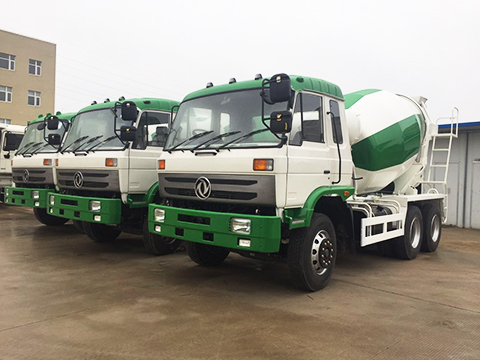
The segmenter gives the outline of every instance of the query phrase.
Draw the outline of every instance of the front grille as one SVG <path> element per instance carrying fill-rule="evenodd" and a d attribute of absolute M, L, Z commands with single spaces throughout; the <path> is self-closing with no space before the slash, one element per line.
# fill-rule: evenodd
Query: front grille
<path fill-rule="evenodd" d="M 119 191 L 119 177 L 118 170 L 73 170 L 69 169 L 65 170 L 57 170 L 58 180 L 59 187 L 63 189 L 99 190 L 112 191 Z M 80 173 L 82 180 L 80 185 L 77 177 L 77 182 L 75 179 L 77 173 Z"/>
<path fill-rule="evenodd" d="M 260 205 L 275 205 L 275 175 L 243 175 L 177 174 L 163 174 L 159 173 L 159 178 L 160 192 L 162 197 L 167 198 L 175 198 L 195 200 L 199 200 L 195 191 L 195 184 L 200 177 L 206 177 L 211 185 L 211 192 L 207 199 L 204 198 L 200 201 L 223 202 L 246 203 Z"/>
<path fill-rule="evenodd" d="M 14 168 L 12 171 L 12 178 L 15 183 L 18 186 L 28 187 L 28 185 L 53 184 L 53 169 L 51 168 L 40 169 L 36 168 Z"/>

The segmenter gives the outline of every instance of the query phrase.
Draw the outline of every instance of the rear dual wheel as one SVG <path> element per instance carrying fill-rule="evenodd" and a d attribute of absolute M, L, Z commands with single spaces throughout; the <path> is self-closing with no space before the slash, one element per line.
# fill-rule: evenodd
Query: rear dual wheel
<path fill-rule="evenodd" d="M 399 237 L 392 240 L 392 244 L 395 255 L 400 259 L 411 260 L 416 258 L 422 246 L 423 234 L 423 225 L 424 227 L 422 213 L 417 206 L 410 206 L 409 205 L 405 222 L 404 232 L 404 236 Z"/>
<path fill-rule="evenodd" d="M 442 217 L 440 209 L 437 205 L 428 205 L 423 208 L 423 214 L 424 220 L 423 225 L 424 229 L 423 234 L 423 240 L 421 248 L 422 252 L 434 252 L 438 247 L 440 241 L 442 229 Z"/>

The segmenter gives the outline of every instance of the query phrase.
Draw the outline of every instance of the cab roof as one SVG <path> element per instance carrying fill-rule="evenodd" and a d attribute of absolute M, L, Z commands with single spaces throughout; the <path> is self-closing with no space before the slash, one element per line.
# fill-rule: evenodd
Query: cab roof
<path fill-rule="evenodd" d="M 71 121 L 72 119 L 76 114 L 77 113 L 67 113 L 63 114 L 59 112 L 58 112 L 55 114 L 59 119 L 64 120 Z M 45 117 L 52 115 L 50 114 L 45 115 L 47 116 L 41 115 L 40 115 L 35 119 L 29 122 L 29 125 L 44 121 Z"/>
<path fill-rule="evenodd" d="M 343 100 L 343 95 L 340 87 L 332 83 L 319 79 L 308 77 L 294 75 L 290 75 L 291 83 L 292 88 L 297 91 L 311 91 L 330 95 Z M 184 99 L 184 101 L 204 96 L 220 93 L 250 89 L 261 88 L 263 79 L 259 79 L 255 80 L 250 80 L 228 84 L 213 86 L 190 93 Z"/>
<path fill-rule="evenodd" d="M 126 101 L 130 101 L 134 102 L 139 109 L 143 110 L 147 110 L 151 109 L 156 110 L 171 111 L 172 107 L 179 104 L 179 102 L 172 100 L 152 98 L 136 98 L 132 99 L 120 99 L 117 101 L 108 101 L 101 103 L 93 104 L 84 108 L 79 111 L 79 113 L 95 110 L 105 109 L 114 107 L 116 103 L 122 103 Z"/>

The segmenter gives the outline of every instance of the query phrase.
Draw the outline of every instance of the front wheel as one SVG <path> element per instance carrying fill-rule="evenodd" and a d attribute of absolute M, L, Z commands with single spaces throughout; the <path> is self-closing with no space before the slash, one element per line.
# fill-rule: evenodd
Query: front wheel
<path fill-rule="evenodd" d="M 404 229 L 404 236 L 393 239 L 394 251 L 397 258 L 408 260 L 412 260 L 416 258 L 421 248 L 423 235 L 423 220 L 421 210 L 416 206 L 409 206 L 407 212 Z"/>
<path fill-rule="evenodd" d="M 90 222 L 83 222 L 83 228 L 86 235 L 95 242 L 99 242 L 99 243 L 112 241 L 116 239 L 120 235 L 121 231 L 115 227 L 103 224 L 94 223 Z"/>
<path fill-rule="evenodd" d="M 438 206 L 432 205 L 427 205 L 423 210 L 423 216 L 424 220 L 423 224 L 424 228 L 423 233 L 423 241 L 421 246 L 421 250 L 425 252 L 434 252 L 438 247 L 440 241 L 442 229 L 442 218 L 440 210 Z"/>
<path fill-rule="evenodd" d="M 194 242 L 186 241 L 186 249 L 189 256 L 194 262 L 200 265 L 205 266 L 217 266 L 221 264 L 226 258 L 229 254 L 229 250 L 224 248 L 210 245 L 202 244 Z"/>
<path fill-rule="evenodd" d="M 146 218 L 143 225 L 143 240 L 145 247 L 149 253 L 156 255 L 164 255 L 172 253 L 180 246 L 181 240 L 150 233 L 148 227 L 148 219 Z"/>
<path fill-rule="evenodd" d="M 64 224 L 69 220 L 67 219 L 51 215 L 47 213 L 46 209 L 40 208 L 35 208 L 33 209 L 35 217 L 38 221 L 45 225 L 50 226 L 59 226 Z"/>
<path fill-rule="evenodd" d="M 298 229 L 292 232 L 288 249 L 288 264 L 293 281 L 296 286 L 302 289 L 310 291 L 317 291 L 323 289 L 328 283 L 332 275 L 336 259 L 337 245 L 334 227 L 329 217 L 323 214 L 314 214 L 312 218 L 310 227 Z"/>

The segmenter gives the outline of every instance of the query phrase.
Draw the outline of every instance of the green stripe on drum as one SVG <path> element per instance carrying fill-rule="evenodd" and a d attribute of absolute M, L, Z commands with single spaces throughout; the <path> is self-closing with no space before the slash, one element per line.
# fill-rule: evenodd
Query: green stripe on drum
<path fill-rule="evenodd" d="M 421 140 L 421 134 L 420 125 L 422 122 L 421 115 L 412 115 L 367 138 L 364 139 L 352 146 L 352 155 L 355 166 L 362 169 L 370 171 L 377 171 L 401 164 L 419 152 Z"/>
<path fill-rule="evenodd" d="M 344 95 L 345 103 L 345 109 L 348 109 L 357 102 L 365 96 L 374 93 L 381 91 L 382 90 L 374 89 L 365 89 L 367 90 L 363 90 L 351 93 Z"/>

